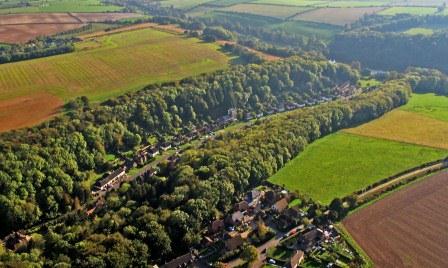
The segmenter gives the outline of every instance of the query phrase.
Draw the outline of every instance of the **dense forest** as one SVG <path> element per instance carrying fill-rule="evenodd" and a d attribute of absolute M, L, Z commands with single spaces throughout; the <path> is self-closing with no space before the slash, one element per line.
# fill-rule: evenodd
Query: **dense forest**
<path fill-rule="evenodd" d="M 80 267 L 118 267 L 141 266 L 148 263 L 161 262 L 186 251 L 190 247 L 200 243 L 200 231 L 208 221 L 223 212 L 228 211 L 235 199 L 252 186 L 258 185 L 304 149 L 307 144 L 329 133 L 374 119 L 388 111 L 407 102 L 410 92 L 409 84 L 404 80 L 389 81 L 378 90 L 363 94 L 350 100 L 343 100 L 273 116 L 256 124 L 224 133 L 207 142 L 200 147 L 191 149 L 183 153 L 179 164 L 174 167 L 161 163 L 161 171 L 156 177 L 144 178 L 122 186 L 119 191 L 110 193 L 107 197 L 105 208 L 93 219 L 86 219 L 82 214 L 74 215 L 64 220 L 64 224 L 56 224 L 39 234 L 34 234 L 32 245 L 21 254 L 6 253 L 0 259 L 6 264 L 39 262 L 50 266 L 68 264 Z M 67 133 L 72 139 L 69 150 L 88 151 L 87 141 L 82 142 L 83 131 L 79 122 L 73 122 L 70 127 L 58 133 Z M 46 186 L 50 178 L 63 185 L 47 186 L 49 188 L 60 188 L 60 191 L 70 190 L 70 183 L 64 179 L 49 176 L 40 183 Z M 11 165 L 25 166 L 24 161 L 17 160 L 24 155 L 23 151 L 16 150 L 5 153 L 16 158 L 16 163 L 10 160 L 1 162 Z M 33 205 L 17 196 L 11 196 L 2 202 L 13 200 L 19 208 L 25 211 Z M 54 154 L 70 155 L 62 142 L 56 150 L 53 145 L 45 148 L 54 148 Z M 40 210 L 45 214 L 44 207 L 35 207 L 27 213 L 19 213 L 13 216 L 28 215 Z M 48 165 L 43 158 L 34 154 L 29 154 L 39 163 L 43 166 Z M 46 189 L 43 189 L 48 198 L 59 198 Z M 53 130 L 47 127 L 39 129 L 50 135 Z M 29 179 L 22 175 L 23 181 L 32 185 Z M 42 172 L 33 167 L 34 173 Z M 292 63 L 278 63 L 278 65 L 288 65 Z M 22 144 L 23 147 L 35 147 Z M 99 144 L 102 137 L 97 137 Z"/>
<path fill-rule="evenodd" d="M 178 133 L 192 125 L 198 125 L 215 119 L 226 114 L 229 108 L 238 108 L 246 112 L 257 112 L 264 111 L 277 104 L 288 101 L 302 102 L 323 95 L 331 95 L 331 89 L 336 85 L 347 82 L 357 83 L 358 72 L 343 64 L 336 65 L 326 62 L 316 62 L 299 59 L 292 59 L 283 61 L 261 65 L 236 66 L 228 70 L 195 78 L 186 79 L 178 85 L 151 86 L 139 92 L 126 95 L 109 101 L 103 105 L 91 108 L 86 97 L 67 103 L 68 113 L 33 129 L 19 130 L 2 134 L 0 142 L 0 212 L 1 235 L 7 234 L 11 230 L 30 226 L 43 220 L 53 218 L 74 208 L 78 202 L 85 202 L 90 190 L 81 183 L 111 168 L 104 158 L 107 153 L 117 153 L 133 149 L 152 136 L 158 137 L 162 141 L 167 136 Z"/>

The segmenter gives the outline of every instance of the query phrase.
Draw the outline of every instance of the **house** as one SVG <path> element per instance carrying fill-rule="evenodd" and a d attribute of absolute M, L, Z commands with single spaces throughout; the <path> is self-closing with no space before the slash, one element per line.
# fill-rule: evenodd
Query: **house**
<path fill-rule="evenodd" d="M 116 184 L 120 182 L 126 175 L 125 170 L 126 172 L 126 168 L 125 167 L 121 167 L 113 172 L 105 178 L 97 182 L 95 188 L 100 191 L 104 191 L 108 190 Z"/>
<path fill-rule="evenodd" d="M 272 206 L 272 209 L 278 213 L 282 213 L 288 206 L 289 203 L 288 202 L 286 198 L 283 198 L 279 200 Z"/>
<path fill-rule="evenodd" d="M 240 202 L 235 204 L 234 207 L 234 211 L 244 211 L 248 209 L 249 207 L 249 205 L 247 201 L 242 201 Z"/>
<path fill-rule="evenodd" d="M 289 261 L 287 262 L 287 266 L 285 267 L 291 268 L 295 268 L 303 262 L 304 258 L 304 252 L 300 250 L 295 250 Z"/>
<path fill-rule="evenodd" d="M 153 158 L 154 157 L 160 154 L 159 150 L 157 149 L 158 148 L 154 146 L 152 147 L 148 150 L 148 155 Z"/>
<path fill-rule="evenodd" d="M 264 201 L 266 205 L 270 206 L 274 204 L 276 200 L 277 196 L 275 192 L 271 190 L 269 191 L 267 191 L 264 196 Z"/>
<path fill-rule="evenodd" d="M 232 251 L 238 248 L 244 244 L 244 241 L 240 234 L 239 234 L 235 236 L 230 238 L 225 241 L 225 246 L 226 250 L 231 251 Z"/>
<path fill-rule="evenodd" d="M 160 149 L 163 151 L 166 151 L 172 148 L 172 144 L 168 142 L 165 142 L 160 145 Z"/>
<path fill-rule="evenodd" d="M 21 246 L 27 246 L 30 240 L 31 240 L 31 236 L 26 235 L 21 233 L 22 232 L 13 232 L 4 238 L 4 243 L 5 247 L 9 249 L 14 251 L 18 250 Z"/>
<path fill-rule="evenodd" d="M 176 258 L 165 264 L 160 267 L 165 268 L 176 268 L 191 267 L 192 265 L 195 261 L 197 257 L 196 255 L 191 252 Z"/>
<path fill-rule="evenodd" d="M 227 217 L 226 222 L 229 224 L 234 225 L 238 225 L 242 223 L 244 216 L 242 212 L 241 211 L 237 211 Z"/>
<path fill-rule="evenodd" d="M 224 229 L 225 226 L 224 221 L 225 220 L 214 220 L 211 224 L 209 228 L 209 232 L 213 234 L 218 232 Z"/>
<path fill-rule="evenodd" d="M 299 236 L 299 238 L 297 242 L 298 248 L 302 250 L 307 251 L 309 250 L 318 243 L 322 239 L 323 235 L 322 230 L 315 228 L 314 228 Z"/>
<path fill-rule="evenodd" d="M 299 208 L 295 207 L 290 208 L 286 209 L 284 213 L 287 217 L 294 218 L 299 218 L 302 214 L 302 213 Z"/>
<path fill-rule="evenodd" d="M 232 108 L 228 110 L 228 114 L 229 118 L 233 119 L 237 119 L 237 110 L 234 108 Z"/>

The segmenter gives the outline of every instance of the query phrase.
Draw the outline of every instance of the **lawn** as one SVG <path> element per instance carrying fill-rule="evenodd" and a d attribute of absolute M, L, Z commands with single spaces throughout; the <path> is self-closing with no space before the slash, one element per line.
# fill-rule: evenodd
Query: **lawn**
<path fill-rule="evenodd" d="M 354 135 L 347 133 L 340 132 L 320 139 L 311 144 L 297 157 L 292 160 L 282 169 L 269 179 L 273 183 L 284 186 L 291 190 L 297 190 L 324 204 L 328 204 L 336 197 L 343 197 L 382 179 L 427 162 L 447 157 L 448 151 L 404 143 Z"/>
<path fill-rule="evenodd" d="M 414 94 L 408 103 L 408 104 L 399 109 L 406 111 L 413 112 L 433 118 L 439 120 L 448 121 L 448 97 L 442 96 L 438 96 L 434 94 Z"/>
<path fill-rule="evenodd" d="M 28 13 L 61 12 L 110 12 L 119 11 L 123 9 L 122 7 L 106 4 L 103 3 L 99 0 L 46 0 L 18 1 L 0 1 L 0 14 L 19 13 Z M 29 3 L 29 6 L 18 6 L 17 4 L 21 3 L 25 2 Z"/>

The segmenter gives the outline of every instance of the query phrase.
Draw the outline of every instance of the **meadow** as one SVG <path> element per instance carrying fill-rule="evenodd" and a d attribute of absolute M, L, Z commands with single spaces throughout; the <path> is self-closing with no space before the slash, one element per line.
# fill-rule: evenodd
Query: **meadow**
<path fill-rule="evenodd" d="M 123 9 L 122 7 L 106 4 L 103 3 L 99 0 L 39 0 L 19 1 L 13 0 L 11 1 L 0 1 L 0 14 L 25 13 L 40 13 L 69 12 L 112 12 L 119 11 Z M 30 4 L 27 6 L 21 6 L 19 5 L 24 2 Z"/>
<path fill-rule="evenodd" d="M 381 7 L 359 7 L 355 8 L 321 8 L 299 14 L 293 18 L 296 20 L 309 21 L 330 24 L 342 26 L 352 23 L 356 21 L 362 17 L 367 14 L 373 14 L 384 9 Z"/>
<path fill-rule="evenodd" d="M 67 54 L 14 63 L 0 65 L 0 108 L 4 102 L 20 105 L 26 105 L 26 101 L 20 102 L 26 96 L 43 92 L 67 101 L 77 96 L 87 96 L 94 102 L 102 101 L 129 91 L 139 89 L 148 84 L 161 82 L 178 80 L 190 76 L 225 68 L 228 62 L 228 57 L 218 51 L 219 46 L 215 44 L 205 44 L 198 40 L 151 29 L 142 29 L 89 39 L 76 44 L 76 52 Z M 0 116 L 0 124 L 4 120 L 6 116 Z M 14 117 L 22 117 L 27 115 L 18 114 Z M 5 111 L 0 111 L 0 115 L 4 115 Z"/>
<path fill-rule="evenodd" d="M 412 7 L 408 6 L 406 7 L 392 7 L 384 10 L 378 13 L 378 14 L 387 16 L 391 16 L 399 14 L 423 15 L 431 15 L 436 13 L 438 8 L 434 7 Z"/>
<path fill-rule="evenodd" d="M 228 11 L 240 13 L 246 13 L 264 16 L 279 18 L 284 19 L 306 11 L 311 8 L 302 7 L 274 5 L 269 5 L 247 4 L 238 4 L 226 8 L 221 11 Z"/>
<path fill-rule="evenodd" d="M 282 185 L 291 190 L 297 190 L 302 193 L 306 193 L 312 198 L 321 202 L 327 204 L 336 197 L 346 196 L 379 180 L 427 162 L 443 158 L 447 155 L 448 151 L 398 142 L 360 136 L 347 133 L 341 132 L 320 139 L 309 145 L 307 149 L 297 157 L 292 160 L 282 169 L 269 179 L 271 182 Z"/>
<path fill-rule="evenodd" d="M 429 36 L 433 34 L 434 34 L 434 30 L 429 28 L 417 27 L 415 28 L 411 28 L 403 32 L 406 34 L 411 35 L 422 35 Z"/>
<path fill-rule="evenodd" d="M 282 169 L 270 178 L 271 182 L 308 194 L 313 198 L 326 204 L 336 197 L 342 197 L 382 179 L 419 165 L 448 156 L 448 101 L 447 97 L 430 94 L 414 94 L 409 103 L 373 121 L 354 128 L 344 130 L 318 140 L 307 147 L 304 152 L 292 160 Z"/>

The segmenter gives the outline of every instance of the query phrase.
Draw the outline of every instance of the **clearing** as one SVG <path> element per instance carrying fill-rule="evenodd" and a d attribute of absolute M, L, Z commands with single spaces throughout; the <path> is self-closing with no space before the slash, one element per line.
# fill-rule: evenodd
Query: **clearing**
<path fill-rule="evenodd" d="M 177 80 L 187 77 L 226 68 L 228 61 L 228 57 L 220 52 L 218 44 L 207 44 L 198 40 L 151 29 L 142 29 L 89 39 L 76 44 L 76 52 L 67 54 L 19 62 L 0 65 L 0 107 L 4 107 L 2 102 L 8 102 L 14 99 L 44 92 L 62 99 L 66 101 L 78 96 L 87 96 L 93 101 L 102 101 L 129 91 L 139 89 L 148 84 Z M 4 113 L 5 111 L 0 108 L 0 113 Z"/>
<path fill-rule="evenodd" d="M 427 162 L 433 161 L 447 156 L 448 151 L 398 142 L 359 136 L 340 132 L 320 139 L 309 145 L 305 150 L 269 179 L 273 183 L 286 186 L 289 190 L 297 190 L 308 195 L 312 198 L 326 204 L 336 197 L 344 197 L 377 181 Z"/>
<path fill-rule="evenodd" d="M 369 256 L 377 267 L 448 267 L 448 259 L 446 255 L 448 251 L 448 238 L 447 234 L 448 218 L 448 172 L 443 172 L 416 183 L 380 200 L 373 204 L 354 213 L 343 221 L 344 225 L 356 241 Z"/>

